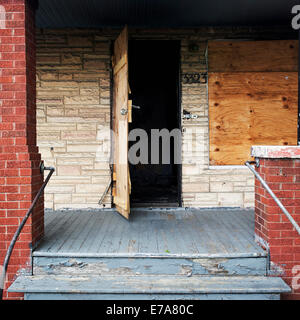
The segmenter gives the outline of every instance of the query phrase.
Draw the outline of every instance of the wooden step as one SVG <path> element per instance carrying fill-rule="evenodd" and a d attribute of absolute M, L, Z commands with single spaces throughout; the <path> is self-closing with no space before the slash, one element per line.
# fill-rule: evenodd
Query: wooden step
<path fill-rule="evenodd" d="M 106 211 L 97 213 L 81 211 L 60 211 L 46 214 L 46 235 L 39 245 L 33 252 L 34 274 L 88 274 L 100 275 L 121 274 L 133 275 L 140 274 L 149 275 L 153 274 L 178 275 L 266 275 L 267 259 L 267 253 L 254 242 L 254 211 L 232 210 L 203 210 L 176 208 L 163 210 L 144 208 L 146 209 L 133 209 L 130 223 L 114 212 Z"/>
<path fill-rule="evenodd" d="M 69 300 L 76 299 L 102 300 L 137 299 L 205 299 L 279 299 L 281 293 L 285 293 L 290 292 L 290 289 L 281 278 L 272 277 L 250 276 L 229 277 L 199 276 L 185 277 L 187 276 L 81 276 L 59 275 L 47 275 L 43 276 L 19 276 L 9 289 L 9 292 L 21 292 L 25 294 L 25 299 L 40 300 L 65 299 Z"/>
<path fill-rule="evenodd" d="M 33 256 L 33 275 L 57 274 L 102 275 L 138 275 L 142 274 L 147 275 L 212 275 L 216 276 L 253 275 L 258 275 L 263 276 L 267 274 L 267 257 L 261 254 L 255 255 L 244 254 L 234 255 L 187 255 L 181 255 L 163 254 L 159 255 L 151 254 L 146 255 L 138 254 L 126 255 L 114 254 L 98 255 L 60 254 L 47 254 L 38 253 Z"/>

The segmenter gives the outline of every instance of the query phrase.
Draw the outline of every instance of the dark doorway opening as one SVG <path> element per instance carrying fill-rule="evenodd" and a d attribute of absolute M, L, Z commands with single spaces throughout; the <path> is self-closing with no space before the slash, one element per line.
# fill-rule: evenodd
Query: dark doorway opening
<path fill-rule="evenodd" d="M 179 76 L 180 74 L 180 41 L 146 40 L 133 40 L 129 42 L 129 81 L 131 92 L 130 98 L 135 106 L 139 106 L 140 109 L 132 108 L 132 122 L 129 127 L 129 130 L 138 129 L 142 129 L 146 131 L 148 135 L 148 164 L 143 164 L 139 163 L 134 165 L 130 164 L 130 170 L 132 190 L 131 195 L 131 202 L 132 206 L 166 207 L 172 207 L 181 206 L 181 164 L 174 164 L 174 140 L 171 138 L 170 158 L 171 160 L 169 164 L 163 164 L 160 152 L 160 159 L 158 164 L 151 164 L 151 129 L 167 129 L 170 131 L 176 128 L 180 129 Z M 129 142 L 129 147 L 136 142 Z M 160 144 L 160 151 L 162 147 Z"/>

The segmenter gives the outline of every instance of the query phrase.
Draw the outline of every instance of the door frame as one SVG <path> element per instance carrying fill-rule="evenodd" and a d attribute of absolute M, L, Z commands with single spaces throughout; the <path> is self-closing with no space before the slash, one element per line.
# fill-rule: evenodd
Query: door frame
<path fill-rule="evenodd" d="M 157 40 L 177 42 L 178 44 L 178 68 L 177 95 L 177 121 L 178 127 L 183 134 L 182 118 L 181 116 L 182 114 L 182 62 L 181 51 L 182 43 L 182 39 L 163 39 L 154 37 L 148 38 L 146 37 L 136 38 L 132 35 L 129 34 L 128 40 L 140 41 L 138 40 L 146 41 Z M 110 61 L 110 129 L 113 130 L 113 93 L 114 87 L 113 74 L 112 59 Z M 178 206 L 180 208 L 183 206 L 182 193 L 182 163 L 177 165 L 177 174 Z M 110 40 L 110 57 L 112 58 L 114 53 L 114 40 Z M 111 207 L 115 206 L 114 205 L 113 200 L 112 187 L 110 192 L 111 196 Z M 182 159 L 182 145 L 180 145 L 180 149 L 181 161 Z M 113 179 L 113 172 L 111 169 L 111 182 Z M 113 145 L 111 142 L 111 155 L 113 151 Z M 129 75 L 129 84 L 130 82 L 130 73 Z"/>

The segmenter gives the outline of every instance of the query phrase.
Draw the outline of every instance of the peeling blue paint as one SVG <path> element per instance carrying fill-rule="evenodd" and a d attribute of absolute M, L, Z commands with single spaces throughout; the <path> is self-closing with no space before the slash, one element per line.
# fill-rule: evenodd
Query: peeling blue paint
<path fill-rule="evenodd" d="M 117 257 L 113 258 L 74 258 L 34 257 L 34 274 L 84 274 L 115 274 L 155 274 L 178 275 L 182 274 L 187 275 L 191 274 L 196 275 L 266 275 L 266 257 L 250 258 L 204 258 L 200 259 L 174 258 L 152 258 L 148 257 L 142 258 L 123 258 Z"/>

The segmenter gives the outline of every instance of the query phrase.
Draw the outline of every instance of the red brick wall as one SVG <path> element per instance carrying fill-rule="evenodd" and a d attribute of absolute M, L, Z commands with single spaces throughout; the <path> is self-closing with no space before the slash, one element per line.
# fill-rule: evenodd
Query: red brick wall
<path fill-rule="evenodd" d="M 282 298 L 300 299 L 300 236 L 269 194 L 262 186 L 256 178 L 255 187 L 255 232 L 257 236 L 268 244 L 270 251 L 271 261 L 278 266 L 284 271 L 283 279 L 292 287 L 293 283 L 298 285 L 294 287 L 292 295 L 286 295 Z M 260 167 L 256 169 L 295 220 L 300 225 L 300 159 L 260 159 Z M 298 272 L 295 266 L 299 265 Z"/>
<path fill-rule="evenodd" d="M 42 184 L 42 176 L 39 169 L 41 159 L 36 144 L 36 128 L 35 61 L 35 37 L 34 10 L 23 0 L 0 0 L 0 5 L 4 6 L 6 13 L 6 23 L 5 28 L 0 29 L 0 85 L 1 89 L 0 94 L 0 138 L 0 259 L 0 265 L 2 263 L 11 239 L 14 233 L 31 204 L 32 200 Z M 14 278 L 19 269 L 26 268 L 30 270 L 31 247 L 43 236 L 43 198 L 41 198 L 34 211 L 32 216 L 28 221 L 21 234 L 13 252 L 8 270 L 6 289 Z M 21 294 L 9 294 L 5 291 L 4 296 L 8 299 L 22 298 Z"/>

